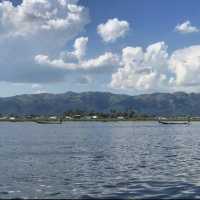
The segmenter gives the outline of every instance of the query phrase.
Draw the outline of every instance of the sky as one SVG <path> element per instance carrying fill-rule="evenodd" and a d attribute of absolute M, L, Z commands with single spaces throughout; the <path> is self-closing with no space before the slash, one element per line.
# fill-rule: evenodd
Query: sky
<path fill-rule="evenodd" d="M 27 93 L 61 93 L 69 91 L 81 92 L 86 91 L 106 91 L 133 95 L 146 93 L 183 91 L 188 92 L 200 92 L 200 15 L 199 10 L 200 4 L 199 0 L 184 1 L 180 0 L 167 1 L 157 0 L 78 0 L 9 0 L 0 1 L 0 93 L 1 97 L 10 96 Z"/>

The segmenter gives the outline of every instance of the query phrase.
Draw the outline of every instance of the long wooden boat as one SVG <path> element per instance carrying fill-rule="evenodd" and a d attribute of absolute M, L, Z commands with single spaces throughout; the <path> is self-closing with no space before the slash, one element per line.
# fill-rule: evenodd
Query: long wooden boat
<path fill-rule="evenodd" d="M 48 120 L 36 120 L 35 122 L 39 124 L 62 124 L 62 120 L 58 120 L 54 121 L 50 120 L 52 121 Z"/>
<path fill-rule="evenodd" d="M 158 123 L 163 124 L 170 125 L 174 125 L 179 124 L 177 125 L 181 124 L 186 125 L 190 124 L 190 123 L 189 119 L 188 121 L 177 121 L 163 120 L 158 120 Z"/>

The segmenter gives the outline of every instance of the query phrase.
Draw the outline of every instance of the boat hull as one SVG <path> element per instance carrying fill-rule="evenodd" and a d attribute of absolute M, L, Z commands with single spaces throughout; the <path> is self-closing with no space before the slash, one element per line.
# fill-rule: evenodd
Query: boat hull
<path fill-rule="evenodd" d="M 182 121 L 157 121 L 161 124 L 172 125 L 178 125 L 176 124 L 180 125 L 182 124 L 185 125 L 190 124 L 190 122 Z"/>
<path fill-rule="evenodd" d="M 35 121 L 36 123 L 41 124 L 62 124 L 62 122 L 58 121 Z"/>

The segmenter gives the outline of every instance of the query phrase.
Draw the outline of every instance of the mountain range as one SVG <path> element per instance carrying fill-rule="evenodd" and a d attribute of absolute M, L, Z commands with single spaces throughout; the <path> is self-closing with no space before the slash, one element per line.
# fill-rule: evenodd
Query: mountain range
<path fill-rule="evenodd" d="M 196 93 L 186 93 L 182 92 L 170 93 L 160 93 L 146 94 L 134 96 L 118 94 L 114 94 L 106 92 L 87 92 L 79 93 L 71 92 L 67 92 L 62 94 L 51 94 L 47 93 L 37 94 L 29 94 L 19 95 L 11 97 L 0 97 L 0 114 L 5 115 L 11 115 L 9 114 L 18 115 L 54 115 L 61 114 L 66 111 L 74 110 L 78 110 L 90 112 L 92 111 L 97 112 L 110 112 L 111 110 L 122 111 L 134 110 L 137 113 L 145 114 L 153 116 L 176 116 L 185 115 L 196 116 L 200 116 L 200 94 Z"/>

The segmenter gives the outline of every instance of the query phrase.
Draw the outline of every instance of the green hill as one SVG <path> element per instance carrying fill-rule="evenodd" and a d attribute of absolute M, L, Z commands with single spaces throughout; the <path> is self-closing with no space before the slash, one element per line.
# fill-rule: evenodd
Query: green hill
<path fill-rule="evenodd" d="M 200 94 L 192 93 L 189 94 L 181 92 L 171 93 L 161 93 L 147 94 L 135 96 L 108 93 L 104 92 L 86 92 L 80 93 L 69 92 L 62 94 L 50 94 L 46 93 L 42 94 L 22 95 L 14 96 L 12 97 L 0 98 L 0 113 L 4 115 L 10 114 L 19 115 L 29 115 L 33 114 L 38 115 L 61 114 L 66 111 L 72 110 L 76 110 L 102 112 L 110 112 L 110 110 L 123 111 L 127 111 L 131 109 L 137 111 L 135 112 L 151 115 L 163 115 L 167 116 L 186 115 L 200 116 Z"/>

